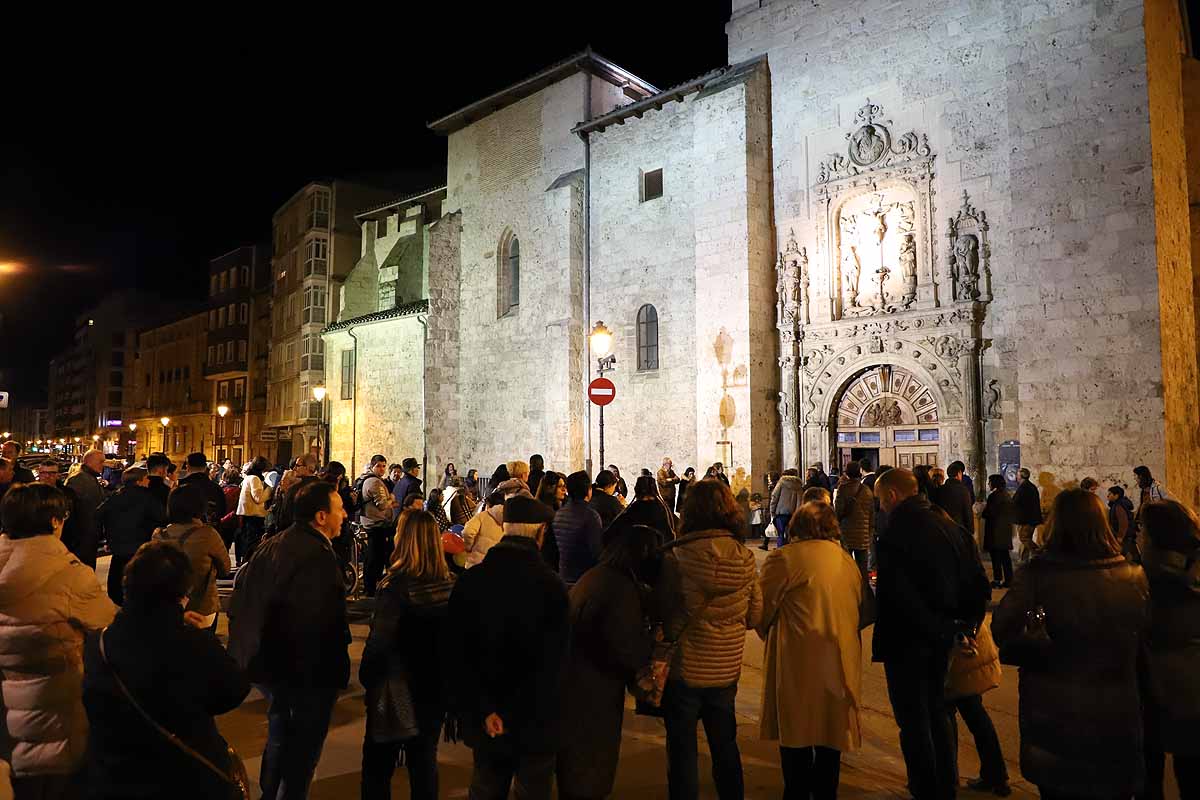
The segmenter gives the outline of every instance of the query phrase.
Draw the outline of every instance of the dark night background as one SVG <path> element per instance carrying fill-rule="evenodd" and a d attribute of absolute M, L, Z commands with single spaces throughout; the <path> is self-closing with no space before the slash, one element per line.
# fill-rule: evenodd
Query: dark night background
<path fill-rule="evenodd" d="M 445 139 L 426 130 L 426 123 L 527 76 L 588 46 L 662 89 L 724 64 L 730 0 L 699 0 L 687 3 L 623 2 L 603 5 L 510 3 L 492 12 L 450 3 L 442 13 L 382 12 L 358 6 L 355 16 L 328 23 L 325 12 L 279 11 L 280 20 L 176 20 L 165 29 L 136 31 L 106 22 L 91 30 L 54 37 L 53 47 L 35 37 L 6 36 L 4 62 L 28 66 L 15 81 L 11 72 L 0 115 L 0 261 L 23 264 L 18 274 L 0 272 L 0 363 L 17 403 L 44 397 L 48 359 L 70 343 L 73 319 L 112 288 L 136 286 L 181 299 L 202 300 L 206 291 L 208 260 L 242 244 L 269 240 L 271 214 L 310 178 L 347 177 L 395 188 L 397 196 L 445 181 Z"/>
<path fill-rule="evenodd" d="M 70 342 L 73 318 L 113 287 L 137 286 L 186 301 L 204 298 L 208 260 L 242 244 L 269 240 L 271 213 L 299 188 L 315 177 L 348 177 L 393 187 L 398 195 L 445 181 L 445 140 L 427 130 L 425 124 L 588 46 L 662 89 L 724 64 L 730 0 L 612 2 L 602 4 L 509 3 L 496 7 L 445 3 L 446 11 L 380 11 L 362 6 L 332 22 L 327 9 L 282 8 L 259 20 L 210 13 L 202 19 L 81 22 L 72 14 L 73 33 L 9 21 L 4 49 L 7 77 L 0 122 L 0 261 L 23 264 L 20 273 L 0 273 L 0 367 L 18 404 L 44 395 L 47 360 Z M 1200 0 L 1187 0 L 1194 20 Z"/>

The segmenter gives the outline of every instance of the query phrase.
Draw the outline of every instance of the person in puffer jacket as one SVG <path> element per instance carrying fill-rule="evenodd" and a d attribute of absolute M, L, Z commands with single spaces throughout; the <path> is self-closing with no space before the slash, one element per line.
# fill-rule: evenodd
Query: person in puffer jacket
<path fill-rule="evenodd" d="M 15 798 L 75 796 L 81 792 L 81 773 L 87 748 L 88 724 L 82 701 L 82 651 L 85 632 L 101 629 L 113 621 L 116 610 L 92 571 L 67 550 L 60 539 L 69 501 L 63 491 L 43 483 L 12 487 L 0 507 L 0 623 L 0 712 L 5 716 L 0 741 L 0 759 L 10 763 Z"/>
<path fill-rule="evenodd" d="M 486 500 L 487 508 L 474 516 L 464 525 L 463 535 L 465 547 L 464 552 L 453 556 L 457 565 L 470 569 L 482 562 L 489 549 L 503 538 L 503 507 L 505 499 L 501 492 L 495 491 L 490 494 Z"/>
<path fill-rule="evenodd" d="M 668 777 L 671 798 L 696 798 L 698 790 L 696 722 L 703 719 L 712 759 L 713 777 L 720 799 L 743 798 L 743 775 L 736 735 L 734 704 L 741 670 L 746 630 L 758 626 L 764 606 L 753 553 L 742 544 L 746 519 L 729 488 L 718 479 L 704 479 L 688 489 L 679 536 L 664 547 L 663 573 L 656 594 L 666 640 L 678 641 L 662 702 L 667 733 Z"/>

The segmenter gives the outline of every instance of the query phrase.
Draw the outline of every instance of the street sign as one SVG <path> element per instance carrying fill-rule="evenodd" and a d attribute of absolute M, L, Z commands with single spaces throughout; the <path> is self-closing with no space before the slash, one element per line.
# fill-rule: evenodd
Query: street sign
<path fill-rule="evenodd" d="M 0 409 L 4 409 L 9 407 L 9 392 L 0 392 Z"/>
<path fill-rule="evenodd" d="M 264 429 L 260 431 L 259 437 L 260 441 L 277 441 L 277 431 L 274 429 Z"/>
<path fill-rule="evenodd" d="M 615 398 L 615 386 L 612 381 L 603 377 L 594 379 L 589 385 L 588 390 L 589 400 L 594 404 L 602 407 L 612 402 Z"/>

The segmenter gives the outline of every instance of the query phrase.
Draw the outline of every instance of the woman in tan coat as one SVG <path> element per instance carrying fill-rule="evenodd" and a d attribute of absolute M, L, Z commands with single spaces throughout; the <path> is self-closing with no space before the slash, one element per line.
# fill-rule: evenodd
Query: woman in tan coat
<path fill-rule="evenodd" d="M 761 576 L 763 612 L 757 631 L 765 641 L 761 737 L 779 741 L 786 798 L 834 798 L 838 788 L 841 752 L 857 750 L 861 743 L 860 719 L 862 664 L 860 630 L 873 621 L 873 596 L 854 560 L 843 550 L 834 510 L 827 504 L 807 502 L 793 514 L 787 533 L 792 543 L 768 554 Z"/>
<path fill-rule="evenodd" d="M 227 578 L 231 571 L 231 561 L 224 541 L 216 530 L 203 522 L 207 501 L 200 491 L 175 491 L 169 496 L 167 513 L 168 525 L 155 531 L 154 540 L 168 542 L 180 548 L 188 557 L 192 571 L 192 584 L 188 596 L 187 612 L 197 615 L 191 624 L 215 631 L 219 607 L 217 578 Z"/>

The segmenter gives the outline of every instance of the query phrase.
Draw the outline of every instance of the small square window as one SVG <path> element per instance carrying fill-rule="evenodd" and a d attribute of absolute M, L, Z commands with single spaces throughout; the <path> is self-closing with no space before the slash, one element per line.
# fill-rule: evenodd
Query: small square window
<path fill-rule="evenodd" d="M 908 442 L 916 441 L 916 432 L 913 430 L 896 430 L 894 433 L 894 437 L 895 441 L 899 442 L 903 441 Z"/>
<path fill-rule="evenodd" d="M 663 193 L 663 171 L 661 168 L 655 170 L 644 172 L 642 176 L 642 184 L 641 201 L 644 202 L 662 197 Z"/>
<path fill-rule="evenodd" d="M 919 431 L 919 441 L 939 441 L 939 429 L 924 429 Z"/>
<path fill-rule="evenodd" d="M 862 432 L 860 436 L 860 442 L 867 443 L 879 443 L 881 440 L 881 434 L 878 432 Z"/>
<path fill-rule="evenodd" d="M 857 436 L 855 433 L 839 432 L 838 435 L 838 443 L 852 443 L 857 442 Z"/>

